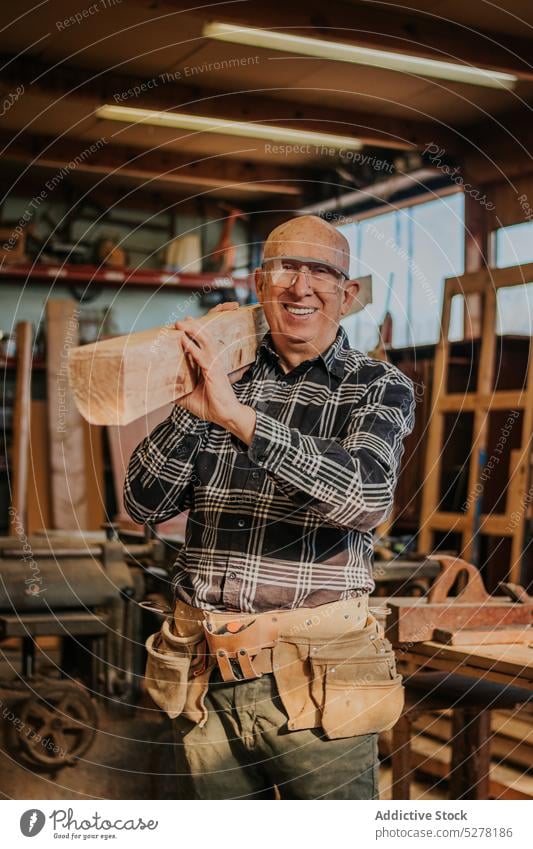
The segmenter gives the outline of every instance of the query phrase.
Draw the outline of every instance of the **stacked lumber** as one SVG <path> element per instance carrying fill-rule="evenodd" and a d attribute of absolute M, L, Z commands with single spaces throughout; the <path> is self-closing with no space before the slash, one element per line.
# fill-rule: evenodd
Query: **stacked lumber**
<path fill-rule="evenodd" d="M 491 766 L 489 787 L 491 798 L 520 799 L 533 799 L 533 715 L 527 706 L 511 711 L 492 711 L 491 716 Z M 413 723 L 413 732 L 411 740 L 411 768 L 415 773 L 436 779 L 436 783 L 447 779 L 451 761 L 451 710 L 421 714 Z M 379 740 L 380 755 L 388 758 L 392 752 L 392 731 L 381 733 Z"/>

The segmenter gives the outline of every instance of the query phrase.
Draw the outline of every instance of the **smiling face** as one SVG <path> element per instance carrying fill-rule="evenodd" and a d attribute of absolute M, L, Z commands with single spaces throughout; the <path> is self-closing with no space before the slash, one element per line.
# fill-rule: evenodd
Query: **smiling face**
<path fill-rule="evenodd" d="M 347 240 L 332 225 L 314 216 L 303 216 L 289 221 L 273 230 L 265 243 L 264 254 L 265 268 L 257 269 L 255 278 L 257 293 L 271 331 L 273 342 L 280 357 L 289 368 L 293 368 L 300 362 L 317 356 L 328 348 L 335 338 L 341 317 L 350 309 L 359 287 L 358 282 L 341 277 L 339 285 L 334 292 L 313 291 L 308 274 L 294 272 L 294 283 L 289 289 L 275 284 L 276 277 L 268 269 L 280 264 L 280 257 L 305 260 L 321 263 L 349 274 L 349 246 Z"/>

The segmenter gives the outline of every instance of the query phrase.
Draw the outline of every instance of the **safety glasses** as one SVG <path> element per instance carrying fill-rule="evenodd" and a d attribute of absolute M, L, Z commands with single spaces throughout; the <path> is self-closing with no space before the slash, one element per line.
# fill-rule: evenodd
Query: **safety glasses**
<path fill-rule="evenodd" d="M 271 283 L 281 288 L 289 288 L 293 285 L 300 274 L 305 274 L 307 282 L 314 292 L 318 292 L 331 294 L 335 293 L 342 284 L 344 279 L 348 279 L 348 275 L 339 268 L 328 263 L 321 262 L 311 258 L 289 257 L 272 257 L 264 261 L 261 267 L 270 275 Z"/>

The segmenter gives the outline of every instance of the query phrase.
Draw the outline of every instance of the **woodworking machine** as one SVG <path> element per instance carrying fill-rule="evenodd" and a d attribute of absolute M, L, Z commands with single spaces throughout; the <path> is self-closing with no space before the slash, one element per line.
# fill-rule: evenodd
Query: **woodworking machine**
<path fill-rule="evenodd" d="M 156 540 L 125 546 L 111 529 L 107 538 L 89 534 L 85 537 L 53 532 L 22 538 L 12 537 L 0 538 L 0 638 L 2 642 L 0 684 L 2 703 L 13 702 L 10 713 L 3 716 L 8 747 L 12 744 L 18 757 L 34 768 L 55 769 L 75 762 L 92 744 L 98 725 L 98 712 L 94 695 L 106 700 L 108 707 L 115 701 L 130 703 L 138 695 L 144 660 L 143 612 L 139 604 L 149 588 L 152 573 L 167 576 L 162 566 L 163 544 Z M 36 646 L 37 638 L 61 637 L 59 649 L 50 653 Z"/>

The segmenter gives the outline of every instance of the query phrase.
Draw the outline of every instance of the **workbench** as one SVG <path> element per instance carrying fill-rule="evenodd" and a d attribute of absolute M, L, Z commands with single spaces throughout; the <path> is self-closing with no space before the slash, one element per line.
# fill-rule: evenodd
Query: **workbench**
<path fill-rule="evenodd" d="M 442 567 L 426 598 L 391 597 L 371 599 L 379 605 L 385 605 L 391 610 L 386 632 L 396 648 L 396 657 L 403 675 L 406 695 L 404 710 L 393 730 L 390 747 L 393 776 L 393 799 L 408 799 L 411 776 L 415 761 L 411 745 L 412 726 L 424 712 L 451 711 L 450 762 L 442 765 L 442 776 L 447 778 L 450 799 L 477 799 L 498 798 L 504 793 L 509 798 L 531 798 L 531 780 L 524 776 L 523 788 L 506 787 L 495 777 L 491 765 L 491 710 L 513 710 L 519 705 L 533 702 L 533 600 L 522 587 L 513 584 L 501 585 L 506 595 L 494 596 L 487 594 L 480 575 L 474 566 L 456 558 L 434 555 Z M 457 595 L 449 595 L 454 586 L 459 588 Z"/>
<path fill-rule="evenodd" d="M 420 643 L 416 643 L 401 655 L 410 673 L 432 670 L 446 671 L 507 685 L 517 686 L 533 692 L 533 643 L 526 643 L 460 646 L 445 645 L 432 641 L 425 641 Z"/>

